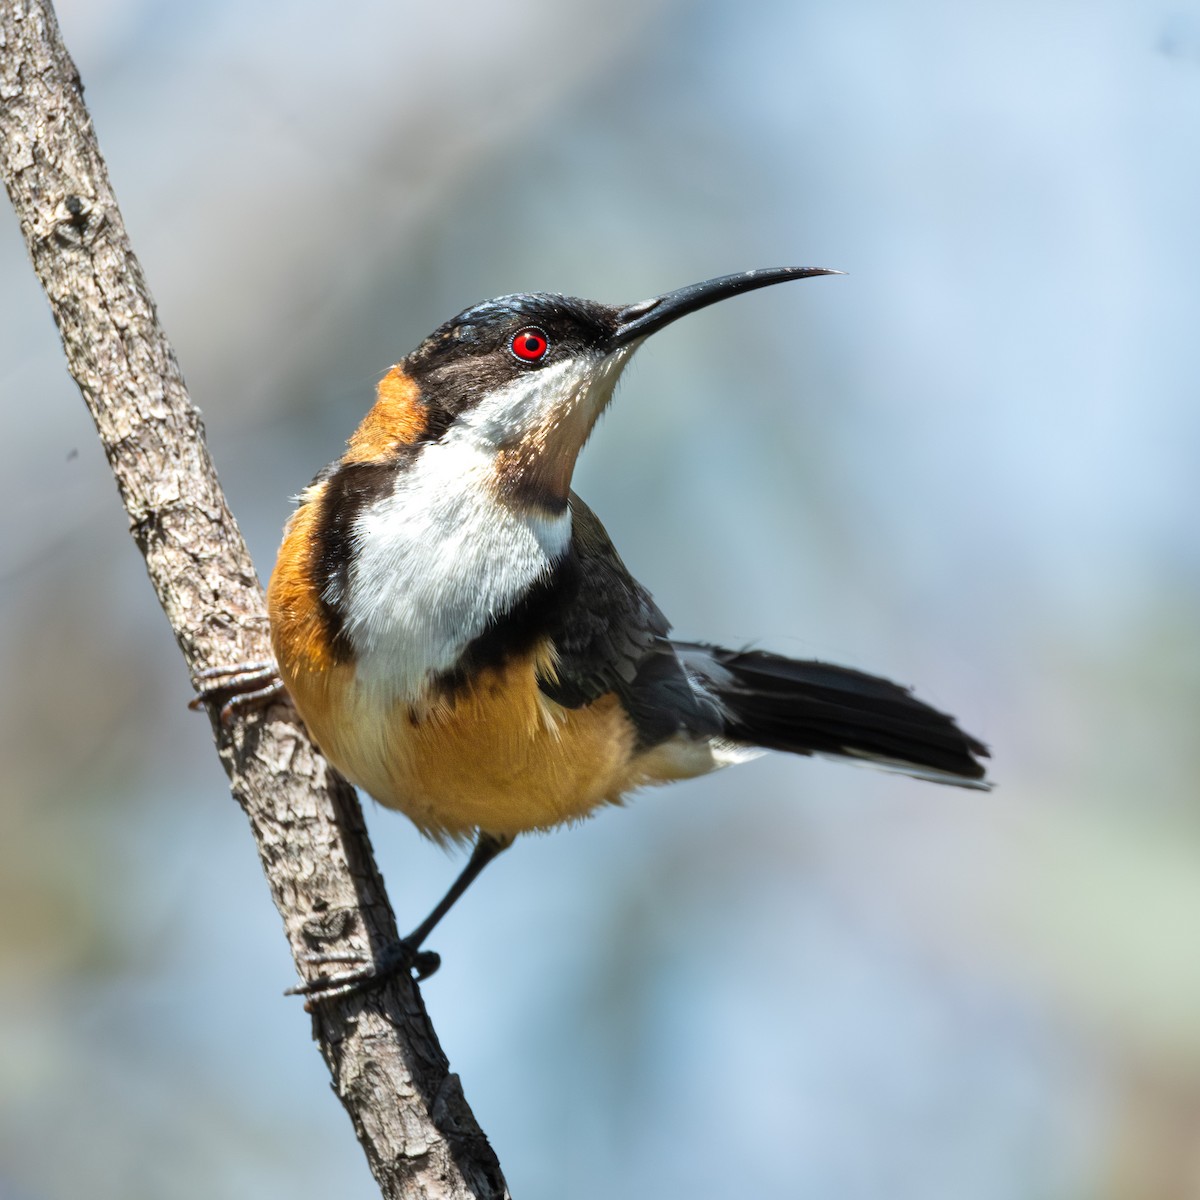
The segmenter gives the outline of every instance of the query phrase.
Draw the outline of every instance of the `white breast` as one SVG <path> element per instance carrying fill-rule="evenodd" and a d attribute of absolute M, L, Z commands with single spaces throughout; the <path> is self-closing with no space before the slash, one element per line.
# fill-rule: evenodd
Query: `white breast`
<path fill-rule="evenodd" d="M 427 446 L 408 470 L 398 475 L 394 492 L 365 508 L 355 526 L 356 556 L 349 576 L 347 630 L 358 659 L 358 681 L 397 699 L 418 700 L 430 675 L 451 669 L 468 643 L 482 632 L 491 618 L 504 613 L 565 552 L 571 537 L 571 514 L 545 515 L 518 512 L 497 501 L 494 492 L 494 458 L 471 439 L 452 435 L 444 442 Z"/>

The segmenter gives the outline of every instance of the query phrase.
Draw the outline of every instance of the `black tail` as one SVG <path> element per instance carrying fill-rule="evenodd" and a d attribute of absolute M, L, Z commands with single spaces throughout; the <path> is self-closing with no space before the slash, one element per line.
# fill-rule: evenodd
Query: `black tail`
<path fill-rule="evenodd" d="M 701 676 L 724 710 L 726 736 L 733 741 L 805 755 L 824 754 L 869 761 L 933 781 L 985 789 L 985 767 L 978 759 L 988 757 L 988 748 L 962 731 L 952 718 L 915 699 L 909 690 L 878 677 L 816 661 L 800 661 L 761 651 L 732 651 L 709 646 L 676 643 L 676 651 L 690 670 Z"/>

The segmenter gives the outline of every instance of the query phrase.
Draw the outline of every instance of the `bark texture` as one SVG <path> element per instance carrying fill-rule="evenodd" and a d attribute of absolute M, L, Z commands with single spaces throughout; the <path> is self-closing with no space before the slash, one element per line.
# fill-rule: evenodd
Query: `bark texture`
<path fill-rule="evenodd" d="M 92 415 L 156 592 L 190 669 L 270 657 L 265 608 L 253 564 L 223 495 L 205 445 L 203 429 L 127 238 L 83 100 L 79 75 L 63 46 L 50 0 L 0 0 L 0 169 L 61 335 L 69 366 Z M 397 930 L 353 791 L 318 754 L 289 706 L 279 705 L 226 728 L 213 720 L 214 738 L 234 796 L 249 818 L 265 873 L 294 955 L 375 951 L 396 941 Z M 313 1032 L 385 1198 L 507 1197 L 499 1165 L 449 1068 L 414 982 L 402 975 L 365 995 L 327 1001 L 315 1007 Z"/>

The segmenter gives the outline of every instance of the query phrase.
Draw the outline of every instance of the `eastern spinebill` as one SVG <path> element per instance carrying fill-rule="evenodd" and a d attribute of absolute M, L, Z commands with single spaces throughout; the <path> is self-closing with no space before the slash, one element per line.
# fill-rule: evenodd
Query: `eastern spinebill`
<path fill-rule="evenodd" d="M 474 840 L 472 858 L 446 897 L 386 961 L 299 988 L 329 996 L 402 964 L 428 975 L 438 958 L 419 949 L 427 935 L 482 868 L 520 834 L 576 821 L 646 785 L 695 777 L 770 749 L 867 761 L 936 782 L 983 788 L 985 747 L 948 717 L 887 680 L 831 664 L 673 639 L 667 619 L 621 561 L 598 517 L 570 488 L 576 460 L 630 358 L 646 338 L 686 314 L 744 291 L 833 272 L 816 268 L 771 268 L 724 276 L 626 306 L 542 293 L 507 295 L 469 308 L 440 327 L 382 378 L 376 400 L 341 455 L 308 486 L 288 524 L 267 593 L 275 661 L 204 673 L 203 696 L 227 700 L 225 716 L 284 687 L 321 750 L 347 778 L 439 842 Z"/>

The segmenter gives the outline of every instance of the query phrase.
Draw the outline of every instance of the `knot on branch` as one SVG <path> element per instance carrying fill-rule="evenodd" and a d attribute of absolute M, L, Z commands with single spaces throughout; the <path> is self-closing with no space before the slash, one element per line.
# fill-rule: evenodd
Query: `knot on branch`
<path fill-rule="evenodd" d="M 358 923 L 353 913 L 343 907 L 313 914 L 304 921 L 301 932 L 305 939 L 311 944 L 325 943 L 344 940 L 356 929 Z"/>
<path fill-rule="evenodd" d="M 66 246 L 76 247 L 92 243 L 104 222 L 103 211 L 95 203 L 76 193 L 68 193 L 56 208 L 51 232 L 56 241 Z"/>

